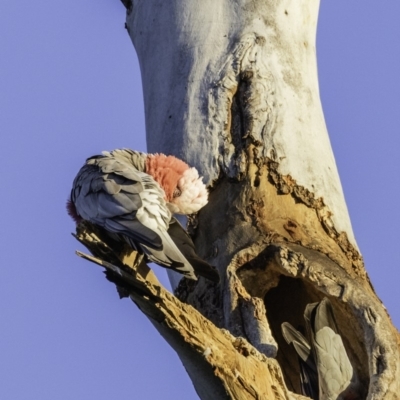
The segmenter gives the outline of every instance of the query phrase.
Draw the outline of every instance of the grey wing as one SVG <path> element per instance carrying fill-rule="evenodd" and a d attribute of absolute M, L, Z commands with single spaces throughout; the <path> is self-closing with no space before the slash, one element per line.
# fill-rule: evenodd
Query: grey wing
<path fill-rule="evenodd" d="M 209 264 L 204 260 L 200 258 L 196 252 L 195 246 L 191 238 L 176 218 L 172 218 L 169 225 L 168 233 L 172 240 L 179 250 L 183 255 L 189 262 L 193 267 L 196 274 L 218 283 L 220 279 L 218 272 L 215 267 L 214 267 Z"/>
<path fill-rule="evenodd" d="M 293 344 L 299 357 L 304 361 L 306 361 L 309 359 L 311 352 L 311 348 L 306 338 L 289 323 L 284 321 L 281 326 L 283 336 L 285 340 L 288 344 Z"/>
<path fill-rule="evenodd" d="M 305 337 L 288 322 L 284 322 L 281 326 L 283 336 L 287 343 L 293 345 L 299 357 L 300 371 L 300 375 L 302 394 L 314 399 L 318 398 L 318 375 L 313 354 L 310 345 Z"/>
<path fill-rule="evenodd" d="M 193 280 L 197 280 L 194 270 L 192 266 L 189 262 L 184 256 L 166 231 L 159 232 L 162 239 L 163 246 L 162 250 L 159 250 L 148 248 L 145 246 L 141 246 L 150 261 L 165 267 L 176 271 L 182 274 L 186 277 Z"/>
<path fill-rule="evenodd" d="M 79 172 L 74 182 L 71 197 L 78 213 L 82 218 L 101 226 L 110 232 L 121 235 L 129 244 L 133 248 L 146 254 L 149 260 L 165 267 L 173 269 L 183 274 L 190 279 L 197 279 L 190 264 L 179 250 L 167 232 L 171 218 L 171 214 L 164 199 L 164 192 L 151 176 L 137 169 L 130 163 L 126 161 L 126 156 L 138 156 L 125 150 L 121 150 L 88 159 L 86 164 Z"/>
<path fill-rule="evenodd" d="M 137 214 L 147 214 L 143 207 L 143 198 L 145 190 L 142 180 L 142 175 L 146 175 L 125 164 L 113 159 L 101 158 L 90 158 L 79 172 L 74 182 L 71 194 L 71 200 L 75 205 L 78 214 L 84 219 L 103 227 L 111 232 L 123 235 L 135 249 L 139 243 L 157 249 L 162 249 L 162 240 L 152 227 L 145 224 L 137 218 Z M 153 205 L 152 211 L 155 216 L 149 216 L 148 220 L 156 220 L 158 224 L 168 226 L 169 219 L 167 206 L 164 211 L 161 204 L 158 209 Z"/>
<path fill-rule="evenodd" d="M 326 297 L 319 303 L 310 304 L 306 309 L 306 314 L 309 321 L 319 378 L 320 398 L 330 400 L 337 399 L 340 394 L 350 385 L 353 374 L 353 369 L 347 354 L 341 337 L 338 332 L 331 304 Z"/>

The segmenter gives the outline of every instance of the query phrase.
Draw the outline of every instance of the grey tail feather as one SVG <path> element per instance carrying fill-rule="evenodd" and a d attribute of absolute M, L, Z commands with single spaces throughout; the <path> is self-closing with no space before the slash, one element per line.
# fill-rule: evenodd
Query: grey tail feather
<path fill-rule="evenodd" d="M 179 250 L 192 266 L 196 274 L 217 283 L 220 281 L 219 273 L 218 273 L 217 269 L 198 256 L 195 246 L 191 238 L 176 218 L 172 218 L 168 229 L 168 233 L 171 238 Z"/>
<path fill-rule="evenodd" d="M 292 344 L 298 356 L 300 368 L 300 377 L 302 394 L 314 399 L 318 399 L 319 395 L 318 373 L 311 347 L 306 338 L 288 322 L 284 322 L 281 326 L 283 336 L 288 344 Z"/>
<path fill-rule="evenodd" d="M 155 262 L 155 263 L 164 267 L 172 269 L 182 274 L 186 277 L 190 279 L 197 280 L 194 270 L 192 266 L 179 250 L 178 248 L 172 240 L 167 232 L 161 231 L 157 231 L 162 240 L 163 246 L 163 250 L 156 250 L 143 245 L 140 245 L 150 261 Z"/>
<path fill-rule="evenodd" d="M 185 255 L 190 264 L 193 266 L 195 273 L 207 279 L 216 283 L 219 283 L 220 279 L 219 273 L 217 272 L 216 268 L 212 266 L 205 261 L 203 260 L 199 257 L 193 257 L 187 256 Z"/>
<path fill-rule="evenodd" d="M 303 361 L 307 360 L 311 352 L 311 348 L 306 338 L 289 323 L 285 322 L 281 324 L 282 333 L 284 338 L 288 344 L 293 344 L 297 342 L 296 351 Z"/>

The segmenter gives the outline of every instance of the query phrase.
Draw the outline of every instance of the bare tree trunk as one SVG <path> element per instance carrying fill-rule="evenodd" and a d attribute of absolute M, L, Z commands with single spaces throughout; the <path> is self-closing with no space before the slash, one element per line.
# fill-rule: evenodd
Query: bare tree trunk
<path fill-rule="evenodd" d="M 300 398 L 299 370 L 296 356 L 283 339 L 280 328 L 282 322 L 287 321 L 296 326 L 302 324 L 305 305 L 328 296 L 333 305 L 345 346 L 354 369 L 354 380 L 359 398 L 378 399 L 400 398 L 400 372 L 399 335 L 370 283 L 354 238 L 323 116 L 319 95 L 315 48 L 318 0 L 218 0 L 135 0 L 123 2 L 127 7 L 127 28 L 138 54 L 142 75 L 145 106 L 148 150 L 177 155 L 201 171 L 210 188 L 210 203 L 189 222 L 199 254 L 218 268 L 222 278 L 220 286 L 201 280 L 195 285 L 182 280 L 176 290 L 177 298 L 167 293 L 147 273 L 140 275 L 141 289 L 127 291 L 179 355 L 201 399 L 279 399 Z"/>

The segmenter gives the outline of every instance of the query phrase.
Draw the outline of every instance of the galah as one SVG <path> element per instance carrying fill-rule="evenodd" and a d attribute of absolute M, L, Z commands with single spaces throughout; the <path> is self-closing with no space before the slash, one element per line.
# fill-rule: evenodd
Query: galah
<path fill-rule="evenodd" d="M 219 276 L 216 270 L 196 254 L 194 245 L 190 237 L 177 220 L 173 217 L 174 213 L 187 215 L 195 213 L 207 204 L 208 198 L 207 190 L 196 169 L 175 157 L 162 154 L 147 154 L 127 149 L 119 149 L 88 158 L 76 176 L 67 205 L 68 212 L 76 223 L 86 220 L 102 227 L 110 233 L 126 241 L 133 249 L 146 256 L 148 261 L 176 271 L 191 279 L 196 280 L 196 274 L 218 282 Z"/>
<path fill-rule="evenodd" d="M 328 299 L 324 298 L 321 302 L 308 304 L 304 313 L 309 341 L 303 335 L 287 322 L 282 323 L 282 332 L 285 339 L 288 344 L 292 343 L 299 357 L 301 385 L 303 394 L 313 399 L 326 400 L 349 399 L 354 397 L 353 388 L 351 384 L 353 376 L 353 368 L 347 354 L 334 317 L 332 305 Z"/>

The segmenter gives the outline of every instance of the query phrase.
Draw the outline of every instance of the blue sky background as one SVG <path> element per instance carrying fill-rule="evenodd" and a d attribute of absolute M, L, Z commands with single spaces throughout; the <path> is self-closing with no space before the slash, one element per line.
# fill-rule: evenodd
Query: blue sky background
<path fill-rule="evenodd" d="M 0 4 L 0 123 L 2 158 L 1 166 L 0 337 L 0 398 L 7 400 L 38 399 L 42 400 L 177 399 L 198 399 L 189 379 L 175 354 L 129 300 L 119 300 L 114 287 L 104 279 L 100 268 L 77 258 L 73 253 L 79 246 L 69 233 L 75 229 L 64 208 L 74 176 L 85 158 L 102 150 L 126 147 L 145 150 L 143 107 L 140 76 L 135 51 L 124 28 L 125 11 L 119 0 L 15 1 L 2 0 Z M 396 326 L 400 328 L 399 285 L 400 274 L 399 229 L 399 195 L 400 23 L 400 4 L 399 0 L 375 1 L 322 0 L 318 38 L 318 56 L 322 102 L 356 237 L 374 286 L 390 313 Z M 165 282 L 166 278 L 163 270 L 160 278 Z"/>

